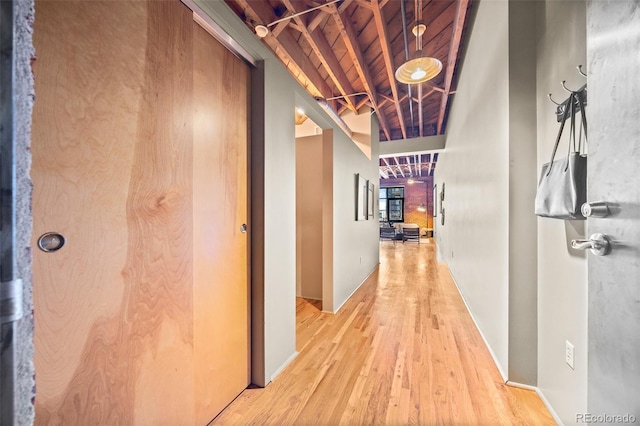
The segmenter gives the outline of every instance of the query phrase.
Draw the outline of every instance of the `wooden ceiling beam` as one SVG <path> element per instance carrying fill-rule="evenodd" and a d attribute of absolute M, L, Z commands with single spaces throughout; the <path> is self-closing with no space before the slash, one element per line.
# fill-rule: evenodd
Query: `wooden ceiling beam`
<path fill-rule="evenodd" d="M 284 30 L 276 37 L 271 31 L 264 40 L 280 58 L 285 63 L 288 61 L 293 63 L 307 81 L 314 86 L 314 90 L 320 97 L 331 97 L 332 93 L 331 89 L 310 60 L 302 50 L 293 36 Z M 237 2 L 243 9 L 246 15 L 258 22 L 272 22 L 277 19 L 273 11 L 267 2 L 243 0 L 237 0 Z"/>
<path fill-rule="evenodd" d="M 424 135 L 424 128 L 425 124 L 424 115 L 423 101 L 432 94 L 436 92 L 436 86 L 431 86 L 429 91 L 424 95 L 423 92 L 422 85 L 418 85 L 418 97 L 414 100 L 418 105 L 419 127 L 419 134 L 422 138 Z"/>
<path fill-rule="evenodd" d="M 388 161 L 387 158 L 382 158 L 382 159 L 386 165 L 389 171 L 393 174 L 394 178 L 397 178 L 397 174 L 396 173 L 391 166 Z"/>
<path fill-rule="evenodd" d="M 404 116 L 399 99 L 392 54 L 387 31 L 387 25 L 382 8 L 383 7 L 379 0 L 372 0 L 372 9 L 377 30 L 386 70 L 391 88 L 393 99 L 401 130 L 404 139 L 407 138 L 406 124 L 405 123 Z"/>
<path fill-rule="evenodd" d="M 289 33 L 283 32 L 280 37 L 268 36 L 265 38 L 267 42 L 280 57 L 292 62 L 300 71 L 303 76 L 314 86 L 319 96 L 326 98 L 332 96 L 332 91 L 326 82 L 319 73 L 311 61 L 300 48 L 295 39 Z"/>
<path fill-rule="evenodd" d="M 398 169 L 404 179 L 405 175 L 399 162 L 397 157 L 393 157 L 398 168 Z"/>
<path fill-rule="evenodd" d="M 447 109 L 453 76 L 462 39 L 462 34 L 465 24 L 470 0 L 457 0 L 457 8 L 453 24 L 453 35 L 451 39 L 446 71 L 444 89 L 442 97 L 438 119 L 437 130 L 437 134 L 441 134 L 443 129 L 444 120 Z"/>
<path fill-rule="evenodd" d="M 273 30 L 274 34 L 274 35 L 278 36 L 282 31 L 285 28 L 289 28 L 297 31 L 301 33 L 303 32 L 303 30 L 302 26 L 292 20 L 287 20 L 289 21 L 284 21 L 277 24 L 275 29 Z M 285 24 L 283 23 L 287 23 L 287 25 L 284 25 L 281 30 L 276 33 L 276 30 L 278 30 L 280 26 L 280 24 Z"/>
<path fill-rule="evenodd" d="M 339 11 L 335 4 L 328 5 L 332 13 L 333 18 L 340 32 L 345 36 L 344 41 L 350 56 L 367 93 L 368 93 L 378 118 L 379 123 L 387 139 L 391 140 L 389 127 L 386 116 L 381 110 L 378 105 L 377 92 L 365 60 L 360 46 L 359 46 L 356 32 L 349 19 L 345 19 Z"/>
<path fill-rule="evenodd" d="M 377 94 L 385 100 L 385 101 L 392 102 L 392 103 L 396 101 L 395 100 L 394 98 L 383 93 L 382 93 Z"/>
<path fill-rule="evenodd" d="M 356 3 L 360 6 L 364 7 L 368 9 L 373 9 L 373 5 L 367 1 L 365 0 L 355 0 Z M 347 5 L 341 10 L 345 10 L 348 5 Z M 341 7 L 343 6 L 342 4 Z"/>
<path fill-rule="evenodd" d="M 321 9 L 319 9 L 314 16 L 310 19 L 308 24 L 307 27 L 310 32 L 314 31 L 324 20 L 326 20 L 330 13 L 327 13 Z"/>
<path fill-rule="evenodd" d="M 365 97 L 356 104 L 356 108 L 358 111 L 364 106 L 371 103 L 368 97 Z"/>
<path fill-rule="evenodd" d="M 427 84 L 427 85 L 424 86 L 430 90 L 425 94 L 424 94 L 422 98 L 425 99 L 432 94 L 436 92 L 442 93 L 445 90 L 435 86 L 431 85 L 431 86 Z M 420 99 L 418 96 L 414 96 L 411 98 L 415 103 L 419 103 Z M 402 102 L 407 99 L 408 99 L 408 93 L 407 93 L 399 100 Z M 453 93 L 455 92 L 451 92 L 449 93 Z"/>
<path fill-rule="evenodd" d="M 349 95 L 355 92 L 344 71 L 330 45 L 321 29 L 317 28 L 311 32 L 307 28 L 301 16 L 297 16 L 293 18 L 300 28 L 303 35 L 320 61 L 338 89 L 339 92 L 344 96 L 344 100 L 352 111 L 356 112 L 356 107 Z M 291 12 L 295 14 L 305 11 L 300 3 L 295 3 L 291 0 L 282 0 L 286 8 Z"/>
<path fill-rule="evenodd" d="M 285 29 L 290 25 L 290 21 L 284 21 L 277 24 L 276 25 L 270 32 L 273 36 L 277 38 L 282 32 Z"/>

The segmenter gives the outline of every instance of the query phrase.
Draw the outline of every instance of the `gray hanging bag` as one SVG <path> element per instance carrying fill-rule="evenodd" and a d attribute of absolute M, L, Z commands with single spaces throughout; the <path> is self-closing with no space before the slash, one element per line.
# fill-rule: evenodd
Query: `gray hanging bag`
<path fill-rule="evenodd" d="M 542 217 L 570 220 L 582 220 L 586 219 L 581 212 L 581 206 L 587 201 L 587 157 L 584 151 L 586 147 L 587 133 L 587 126 L 583 98 L 583 92 L 573 92 L 565 106 L 561 124 L 554 147 L 550 162 L 543 165 L 538 185 L 535 201 L 535 214 Z M 570 129 L 568 153 L 567 157 L 555 160 L 555 157 L 566 121 L 570 114 Z M 579 139 L 576 146 L 575 127 L 575 116 L 578 110 L 575 105 L 579 106 L 581 118 Z M 584 133 L 585 143 L 582 143 L 582 133 Z"/>

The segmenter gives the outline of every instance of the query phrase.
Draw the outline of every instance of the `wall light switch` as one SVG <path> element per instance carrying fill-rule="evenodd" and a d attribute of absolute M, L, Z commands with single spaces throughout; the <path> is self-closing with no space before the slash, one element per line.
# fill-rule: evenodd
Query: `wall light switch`
<path fill-rule="evenodd" d="M 565 360 L 567 364 L 568 364 L 570 368 L 574 369 L 574 345 L 570 342 L 568 340 L 564 343 L 566 343 L 565 356 Z"/>

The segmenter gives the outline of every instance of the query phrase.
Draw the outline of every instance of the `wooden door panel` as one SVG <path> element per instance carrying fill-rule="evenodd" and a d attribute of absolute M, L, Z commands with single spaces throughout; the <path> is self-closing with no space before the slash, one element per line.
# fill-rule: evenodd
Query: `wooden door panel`
<path fill-rule="evenodd" d="M 190 11 L 178 2 L 38 2 L 34 41 L 39 56 L 34 65 L 37 98 L 33 124 L 34 236 L 53 230 L 66 236 L 67 244 L 57 253 L 34 252 L 35 356 L 37 389 L 36 424 L 206 424 L 248 384 L 248 235 L 240 232 L 240 226 L 247 221 L 247 162 L 249 69 L 194 22 Z"/>
<path fill-rule="evenodd" d="M 206 424 L 249 384 L 248 329 L 248 297 L 247 254 L 248 234 L 240 233 L 241 225 L 247 222 L 247 164 L 249 68 L 215 40 L 202 28 L 194 22 L 194 201 L 194 310 L 194 362 L 196 374 L 196 423 Z"/>
<path fill-rule="evenodd" d="M 35 358 L 37 390 L 36 424 L 193 424 L 192 410 L 184 410 L 185 401 L 193 401 L 192 242 L 192 13 L 178 2 L 77 2 L 37 2 L 34 41 L 38 57 L 34 65 L 37 98 L 33 118 L 34 237 L 51 230 L 67 236 L 67 244 L 57 253 L 34 252 Z"/>

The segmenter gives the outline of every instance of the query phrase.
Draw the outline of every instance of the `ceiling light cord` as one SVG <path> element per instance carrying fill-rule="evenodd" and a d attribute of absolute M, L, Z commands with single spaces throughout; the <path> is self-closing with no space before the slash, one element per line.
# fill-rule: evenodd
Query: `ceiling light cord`
<path fill-rule="evenodd" d="M 416 27 L 420 28 L 419 27 L 422 22 L 422 0 L 417 0 L 417 4 L 416 17 L 417 15 Z M 423 31 L 418 30 L 416 40 L 418 48 L 417 48 L 420 52 L 422 49 L 422 39 Z"/>
<path fill-rule="evenodd" d="M 401 6 L 403 29 L 404 46 L 405 54 L 405 62 L 410 59 L 409 54 L 408 44 L 407 25 L 406 11 L 405 0 L 401 0 Z M 412 89 L 410 84 L 407 84 L 409 105 L 411 121 L 411 125 L 412 131 L 415 135 L 415 121 L 413 109 Z"/>
<path fill-rule="evenodd" d="M 367 92 L 359 92 L 351 94 L 336 96 L 328 98 L 326 98 L 324 99 L 328 101 L 331 100 L 341 99 L 343 98 L 356 96 L 361 95 L 369 95 L 369 93 Z"/>
<path fill-rule="evenodd" d="M 326 99 L 319 97 L 314 98 L 317 102 L 342 130 L 346 133 L 349 138 L 353 138 L 353 132 L 342 118 L 328 103 Z"/>
<path fill-rule="evenodd" d="M 261 24 L 255 26 L 254 30 L 255 30 L 257 35 L 261 38 L 265 37 L 269 32 L 268 28 L 281 22 L 292 19 L 299 16 L 316 10 L 336 3 L 342 0 L 333 0 L 329 2 L 300 12 L 299 12 L 283 17 L 265 25 Z"/>

